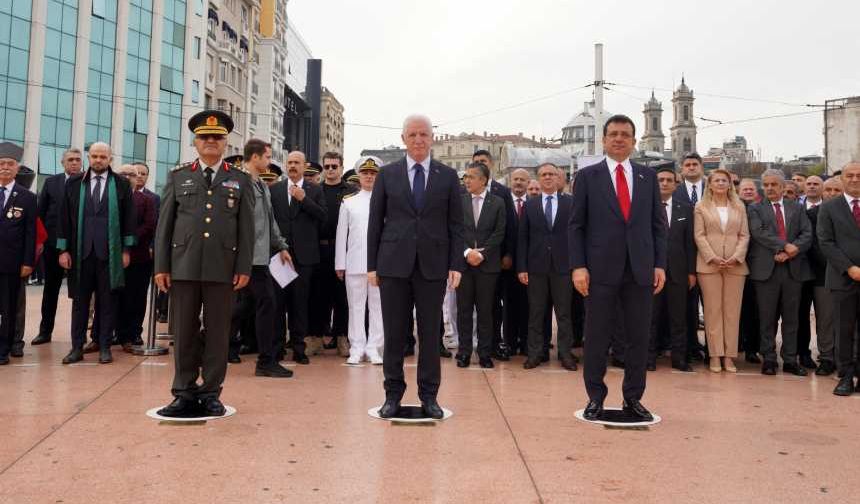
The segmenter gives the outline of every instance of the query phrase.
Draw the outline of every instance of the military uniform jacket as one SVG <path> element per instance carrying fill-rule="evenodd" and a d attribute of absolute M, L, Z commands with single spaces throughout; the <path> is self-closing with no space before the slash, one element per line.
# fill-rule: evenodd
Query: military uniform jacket
<path fill-rule="evenodd" d="M 35 261 L 36 233 L 36 196 L 23 186 L 16 183 L 13 187 L 11 194 L 7 194 L 5 206 L 0 214 L 0 274 L 19 274 L 22 266 L 34 267 Z"/>
<path fill-rule="evenodd" d="M 349 274 L 367 274 L 367 233 L 370 207 L 371 191 L 360 191 L 344 198 L 340 207 L 336 239 L 335 270 L 342 270 Z"/>
<path fill-rule="evenodd" d="M 155 241 L 155 273 L 171 273 L 171 280 L 205 282 L 231 283 L 235 274 L 250 275 L 254 244 L 254 196 L 249 175 L 222 162 L 209 188 L 201 164 L 198 160 L 175 168 L 169 173 L 162 196 Z"/>

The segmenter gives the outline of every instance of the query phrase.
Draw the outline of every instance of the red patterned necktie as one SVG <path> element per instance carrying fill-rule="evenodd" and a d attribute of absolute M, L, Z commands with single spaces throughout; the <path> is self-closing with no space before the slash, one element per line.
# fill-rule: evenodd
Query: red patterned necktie
<path fill-rule="evenodd" d="M 860 200 L 856 199 L 852 199 L 852 211 L 854 219 L 859 228 L 860 226 Z"/>
<path fill-rule="evenodd" d="M 517 198 L 516 203 L 516 207 L 517 215 L 518 219 L 522 218 L 523 212 L 523 205 L 522 200 L 521 198 Z"/>
<path fill-rule="evenodd" d="M 629 189 L 623 167 L 620 163 L 616 168 L 616 192 L 620 208 L 625 221 L 629 221 L 631 203 Z"/>
<path fill-rule="evenodd" d="M 784 218 L 781 209 L 781 205 L 778 203 L 774 203 L 775 210 L 774 210 L 776 221 L 777 227 L 777 231 L 779 236 L 783 241 L 787 240 L 786 228 Z"/>

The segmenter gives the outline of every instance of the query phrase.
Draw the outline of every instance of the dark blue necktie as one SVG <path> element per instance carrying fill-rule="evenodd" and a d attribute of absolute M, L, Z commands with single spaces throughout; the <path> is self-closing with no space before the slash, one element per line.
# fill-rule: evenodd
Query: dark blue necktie
<path fill-rule="evenodd" d="M 552 207 L 552 202 L 553 196 L 547 196 L 545 207 L 545 215 L 548 226 L 551 230 L 553 226 Z"/>
<path fill-rule="evenodd" d="M 697 185 L 698 184 L 693 184 L 692 187 L 691 203 L 694 205 L 698 202 Z"/>
<path fill-rule="evenodd" d="M 413 179 L 413 197 L 415 202 L 416 208 L 420 210 L 423 206 L 424 195 L 425 191 L 425 177 L 423 167 L 422 165 L 417 163 L 413 166 L 415 171 Z"/>
<path fill-rule="evenodd" d="M 5 209 L 5 202 L 6 204 L 5 197 L 6 187 L 4 186 L 0 186 L 0 209 Z"/>

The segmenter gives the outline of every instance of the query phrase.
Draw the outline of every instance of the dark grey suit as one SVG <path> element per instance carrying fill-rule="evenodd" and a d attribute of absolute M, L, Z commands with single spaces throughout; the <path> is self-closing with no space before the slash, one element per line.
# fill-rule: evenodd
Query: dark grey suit
<path fill-rule="evenodd" d="M 419 344 L 418 381 L 418 396 L 422 401 L 435 400 L 441 380 L 441 372 L 439 360 L 441 309 L 448 272 L 464 270 L 463 245 L 463 212 L 459 181 L 455 170 L 434 160 L 430 161 L 426 177 L 423 205 L 419 207 L 414 197 L 405 157 L 398 161 L 382 167 L 376 179 L 371 197 L 368 227 L 368 272 L 376 272 L 379 279 L 385 337 L 384 354 L 384 385 L 387 399 L 400 400 L 406 389 L 403 368 L 405 338 L 413 332 L 409 322 L 412 309 L 416 308 Z"/>
<path fill-rule="evenodd" d="M 776 217 L 772 203 L 766 199 L 748 207 L 749 228 L 751 237 L 747 259 L 751 279 L 755 282 L 761 332 L 760 352 L 766 364 L 775 364 L 777 360 L 775 339 L 778 319 L 782 318 L 781 332 L 783 341 L 781 353 L 785 363 L 796 364 L 798 319 L 802 283 L 813 278 L 806 254 L 812 243 L 812 230 L 803 205 L 783 199 L 783 209 L 786 232 L 786 240 L 781 239 L 778 233 Z M 784 250 L 786 243 L 792 243 L 801 250 L 798 255 L 784 263 L 777 263 L 774 256 Z"/>
<path fill-rule="evenodd" d="M 505 206 L 504 200 L 488 191 L 482 205 L 479 218 L 476 225 L 472 202 L 473 196 L 468 193 L 462 195 L 464 218 L 464 249 L 480 249 L 480 253 L 484 256 L 484 261 L 477 267 L 469 265 L 465 268 L 456 296 L 457 300 L 459 343 L 458 355 L 471 355 L 472 349 L 473 308 L 477 310 L 478 328 L 478 354 L 480 359 L 491 358 L 493 329 L 493 304 L 495 296 L 495 289 L 501 267 L 501 249 L 504 243 L 506 225 Z"/>
<path fill-rule="evenodd" d="M 55 246 L 59 222 L 59 215 L 66 182 L 66 176 L 64 172 L 50 177 L 46 180 L 38 196 L 38 215 L 42 220 L 48 235 L 40 262 L 44 265 L 45 277 L 41 306 L 41 320 L 39 334 L 47 338 L 51 338 L 54 327 L 58 298 L 65 272 L 58 262 L 58 252 Z"/>
<path fill-rule="evenodd" d="M 860 266 L 860 228 L 853 217 L 851 208 L 844 197 L 840 196 L 821 204 L 818 216 L 817 231 L 819 245 L 827 261 L 827 267 L 825 285 L 833 293 L 835 302 L 834 319 L 837 326 L 835 357 L 840 376 L 851 373 L 860 376 L 860 370 L 854 350 L 854 344 L 856 337 L 856 327 L 860 318 L 860 282 L 853 281 L 847 272 L 852 266 Z"/>

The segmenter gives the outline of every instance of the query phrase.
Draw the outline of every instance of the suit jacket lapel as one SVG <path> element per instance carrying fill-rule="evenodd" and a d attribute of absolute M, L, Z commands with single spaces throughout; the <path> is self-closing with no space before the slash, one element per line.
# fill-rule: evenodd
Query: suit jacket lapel
<path fill-rule="evenodd" d="M 424 204 L 421 209 L 420 213 L 424 213 L 431 201 L 430 196 L 434 188 L 434 182 L 439 176 L 439 172 L 438 168 L 431 159 L 429 166 L 424 194 Z"/>
<path fill-rule="evenodd" d="M 597 178 L 599 184 L 603 189 L 604 194 L 610 207 L 617 216 L 619 218 L 623 220 L 623 217 L 611 177 L 608 170 L 608 166 L 604 160 L 600 165 L 602 169 L 599 170 Z"/>
<path fill-rule="evenodd" d="M 462 198 L 464 205 L 465 210 L 464 215 L 466 220 L 466 224 L 472 224 L 477 231 L 477 223 L 474 218 L 474 215 L 472 203 L 472 196 L 470 193 L 466 193 Z M 486 208 L 486 200 L 484 203 L 484 208 Z"/>
<path fill-rule="evenodd" d="M 631 187 L 633 192 L 631 204 L 631 218 L 636 213 L 640 213 L 644 211 L 643 204 L 647 201 L 645 192 L 647 189 L 645 186 L 646 178 L 639 166 L 632 165 L 632 183 L 628 182 L 628 187 Z"/>
<path fill-rule="evenodd" d="M 838 211 L 842 216 L 842 217 L 853 231 L 852 232 L 856 233 L 860 232 L 860 227 L 858 227 L 854 219 L 852 211 L 850 206 L 843 196 L 839 196 L 841 201 L 838 205 L 839 209 Z"/>

